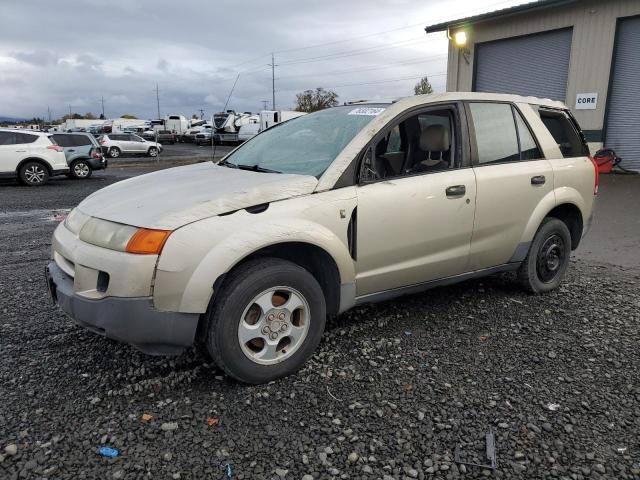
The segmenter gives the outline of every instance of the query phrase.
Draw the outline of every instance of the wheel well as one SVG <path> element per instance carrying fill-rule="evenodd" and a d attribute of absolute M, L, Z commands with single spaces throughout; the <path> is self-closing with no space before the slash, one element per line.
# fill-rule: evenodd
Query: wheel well
<path fill-rule="evenodd" d="M 31 158 L 26 158 L 19 163 L 16 169 L 16 174 L 20 175 L 19 174 L 20 170 L 24 164 L 30 161 L 33 161 L 41 164 L 46 168 L 49 175 L 51 176 L 52 174 L 52 170 L 48 162 L 36 157 L 29 157 Z"/>
<path fill-rule="evenodd" d="M 583 220 L 582 215 L 578 207 L 573 204 L 566 203 L 558 206 L 549 212 L 547 216 L 557 218 L 565 223 L 569 230 L 571 237 L 571 247 L 574 251 L 578 246 L 582 237 L 583 227 Z"/>
<path fill-rule="evenodd" d="M 246 257 L 232 268 L 236 268 L 247 261 L 259 258 L 279 258 L 290 261 L 304 268 L 312 274 L 321 286 L 325 299 L 328 314 L 338 314 L 340 302 L 340 276 L 336 263 L 329 253 L 317 246 L 301 242 L 288 242 L 265 247 L 255 252 Z"/>

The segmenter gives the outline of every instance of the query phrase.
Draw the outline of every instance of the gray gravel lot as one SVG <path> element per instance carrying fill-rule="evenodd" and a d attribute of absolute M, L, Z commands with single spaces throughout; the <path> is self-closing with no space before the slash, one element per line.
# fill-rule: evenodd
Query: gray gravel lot
<path fill-rule="evenodd" d="M 465 460 L 483 462 L 484 434 L 491 426 L 496 432 L 499 478 L 640 478 L 640 288 L 640 271 L 593 262 L 589 255 L 576 257 L 560 290 L 544 296 L 528 296 L 515 287 L 509 275 L 494 276 L 354 310 L 331 321 L 317 353 L 300 373 L 269 385 L 250 387 L 230 381 L 195 350 L 171 359 L 145 356 L 128 347 L 92 334 L 76 326 L 48 302 L 43 274 L 58 210 L 71 208 L 88 194 L 108 184 L 150 170 L 145 168 L 112 168 L 84 182 L 59 179 L 40 189 L 0 184 L 0 406 L 0 478 L 101 479 L 225 479 L 223 465 L 232 464 L 234 478 L 256 479 L 369 478 L 485 478 L 490 471 L 453 463 L 453 449 L 458 442 Z M 104 445 L 120 449 L 116 459 L 102 459 L 96 450 Z"/>

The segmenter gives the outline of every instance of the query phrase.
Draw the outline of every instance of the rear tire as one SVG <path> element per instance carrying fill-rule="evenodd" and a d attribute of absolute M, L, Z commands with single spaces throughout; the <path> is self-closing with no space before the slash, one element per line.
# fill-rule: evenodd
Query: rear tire
<path fill-rule="evenodd" d="M 77 160 L 79 161 L 73 162 L 70 168 L 70 177 L 76 179 L 87 179 L 91 177 L 92 173 L 92 168 L 86 160 Z"/>
<path fill-rule="evenodd" d="M 37 161 L 28 161 L 20 167 L 18 174 L 19 174 L 19 180 L 24 184 L 28 186 L 40 186 L 45 184 L 49 178 L 49 172 L 45 165 Z"/>
<path fill-rule="evenodd" d="M 150 157 L 157 157 L 158 155 L 158 149 L 155 147 L 150 147 L 148 150 L 147 155 Z"/>
<path fill-rule="evenodd" d="M 108 152 L 109 156 L 112 158 L 116 158 L 120 157 L 121 153 L 120 149 L 117 147 L 111 147 Z"/>
<path fill-rule="evenodd" d="M 261 384 L 294 373 L 312 356 L 320 341 L 325 327 L 326 311 L 324 295 L 316 279 L 305 269 L 291 262 L 274 258 L 252 260 L 231 272 L 225 280 L 207 314 L 204 340 L 209 353 L 217 365 L 233 378 L 249 384 Z"/>
<path fill-rule="evenodd" d="M 528 253 L 518 271 L 518 281 L 524 289 L 535 294 L 548 292 L 558 287 L 568 267 L 571 251 L 571 238 L 569 230 L 565 223 L 556 218 L 547 217 L 542 222 L 533 240 Z"/>

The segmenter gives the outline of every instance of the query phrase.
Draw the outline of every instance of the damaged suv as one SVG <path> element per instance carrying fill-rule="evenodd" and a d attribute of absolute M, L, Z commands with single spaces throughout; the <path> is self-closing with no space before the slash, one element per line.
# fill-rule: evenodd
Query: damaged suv
<path fill-rule="evenodd" d="M 557 288 L 568 266 L 571 250 L 577 248 L 590 222 L 598 178 L 581 131 L 566 107 L 559 102 L 509 95 L 470 93 L 448 93 L 407 98 L 391 104 L 364 104 L 335 107 L 291 120 L 261 133 L 215 164 L 210 162 L 164 170 L 119 182 L 88 196 L 55 230 L 47 275 L 52 297 L 78 324 L 107 337 L 129 343 L 149 354 L 175 354 L 197 342 L 204 344 L 216 363 L 228 374 L 246 383 L 261 383 L 295 372 L 313 353 L 322 338 L 326 318 L 355 306 L 502 271 L 516 271 L 520 282 L 529 292 L 542 293 Z"/>

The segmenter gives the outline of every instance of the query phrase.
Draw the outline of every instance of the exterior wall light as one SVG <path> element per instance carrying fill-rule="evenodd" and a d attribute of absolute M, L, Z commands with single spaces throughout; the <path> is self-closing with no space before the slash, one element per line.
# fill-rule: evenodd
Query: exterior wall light
<path fill-rule="evenodd" d="M 466 46 L 467 42 L 467 36 L 466 31 L 462 30 L 457 32 L 456 32 L 454 36 L 454 41 L 455 45 L 459 47 L 463 47 Z"/>

